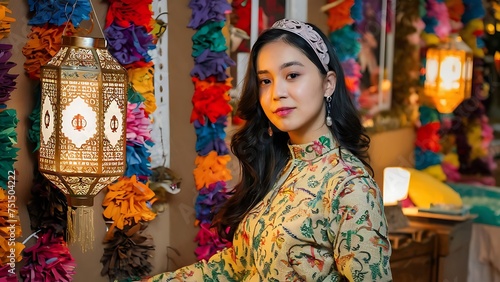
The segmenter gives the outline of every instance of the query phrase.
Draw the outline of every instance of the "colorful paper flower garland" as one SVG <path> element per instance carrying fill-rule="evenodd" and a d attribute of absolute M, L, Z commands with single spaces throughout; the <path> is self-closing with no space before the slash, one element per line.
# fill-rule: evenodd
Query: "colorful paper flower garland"
<path fill-rule="evenodd" d="M 361 23 L 363 19 L 362 6 L 362 1 L 358 0 L 345 0 L 327 10 L 328 16 L 327 24 L 329 29 L 329 38 L 336 51 L 345 73 L 345 79 L 347 88 L 353 100 L 359 108 L 358 99 L 360 96 L 360 81 L 361 77 L 360 70 L 360 66 L 357 61 L 358 55 L 361 49 L 360 41 L 360 34 L 355 28 L 354 23 Z M 336 0 L 329 0 L 328 3 L 336 2 Z"/>
<path fill-rule="evenodd" d="M 110 0 L 107 14 L 104 33 L 109 44 L 109 51 L 128 71 L 129 81 L 127 115 L 126 171 L 123 177 L 109 187 L 102 204 L 104 208 L 103 217 L 110 222 L 107 235 L 104 240 L 105 244 L 104 254 L 101 259 L 103 266 L 101 275 L 108 276 L 110 280 L 124 281 L 141 278 L 149 274 L 152 269 L 150 259 L 154 250 L 153 238 L 145 232 L 148 222 L 156 218 L 156 213 L 152 211 L 152 205 L 155 201 L 155 194 L 149 186 L 149 180 L 152 174 L 149 147 L 154 146 L 151 137 L 151 120 L 150 116 L 156 109 L 156 103 L 154 93 L 154 66 L 149 52 L 155 48 L 156 38 L 151 33 L 154 21 L 152 17 L 151 0 L 142 1 L 130 0 Z"/>
<path fill-rule="evenodd" d="M 14 147 L 17 143 L 17 134 L 16 130 L 18 122 L 16 109 L 8 109 L 6 103 L 10 98 L 10 94 L 16 87 L 16 79 L 18 75 L 9 73 L 16 64 L 10 61 L 12 45 L 8 44 L 0 44 L 0 150 L 2 154 L 0 158 L 0 276 L 6 279 L 3 281 L 17 281 L 15 264 L 22 259 L 21 252 L 25 246 L 16 240 L 21 236 L 21 229 L 16 192 L 17 173 L 13 167 L 17 157 L 18 148 Z M 10 23 L 15 20 L 11 17 L 5 22 L 1 22 L 6 19 L 5 15 L 0 21 L 0 26 L 5 26 L 10 31 Z M 0 4 L 0 11 L 7 12 L 11 12 L 6 7 Z M 0 39 L 4 37 L 8 36 L 8 32 L 0 33 Z"/>
<path fill-rule="evenodd" d="M 191 20 L 187 26 L 197 31 L 192 37 L 193 47 L 192 55 L 195 61 L 195 65 L 191 73 L 195 90 L 192 98 L 193 108 L 191 115 L 191 121 L 194 125 L 197 136 L 196 149 L 198 155 L 195 161 L 194 175 L 196 188 L 199 192 L 195 204 L 196 218 L 195 225 L 200 227 L 195 240 L 198 244 L 195 253 L 198 259 L 208 259 L 219 250 L 229 245 L 230 242 L 221 241 L 215 231 L 210 228 L 213 216 L 217 208 L 228 198 L 226 182 L 232 178 L 230 172 L 226 165 L 230 159 L 228 148 L 224 140 L 225 136 L 224 129 L 227 125 L 227 116 L 230 112 L 231 108 L 228 103 L 230 98 L 228 92 L 231 87 L 231 80 L 225 69 L 235 64 L 226 53 L 227 45 L 222 31 L 225 25 L 226 14 L 230 12 L 232 6 L 225 0 L 199 1 L 191 0 L 189 6 L 192 10 Z"/>
<path fill-rule="evenodd" d="M 18 122 L 16 110 L 8 108 L 6 103 L 10 100 L 11 92 L 16 89 L 16 79 L 19 75 L 10 73 L 11 70 L 16 64 L 10 60 L 12 53 L 12 45 L 0 43 L 0 148 L 2 155 L 0 158 L 0 277 L 4 278 L 4 281 L 17 281 L 16 272 L 16 263 L 22 259 L 21 252 L 25 246 L 16 240 L 21 236 L 21 229 L 16 192 L 17 173 L 14 168 L 18 150 L 15 146 L 17 143 L 17 134 L 16 130 Z M 7 16 L 12 12 L 7 7 L 10 1 L 5 1 L 0 4 L 0 40 L 9 36 L 11 23 L 16 21 L 14 18 Z"/>

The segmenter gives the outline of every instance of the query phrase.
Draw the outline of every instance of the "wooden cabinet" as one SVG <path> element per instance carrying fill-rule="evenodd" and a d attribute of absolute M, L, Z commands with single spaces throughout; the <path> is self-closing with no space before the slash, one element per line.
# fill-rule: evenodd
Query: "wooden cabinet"
<path fill-rule="evenodd" d="M 436 266 L 437 274 L 437 281 L 442 282 L 467 282 L 468 268 L 469 248 L 472 230 L 472 216 L 462 221 L 442 220 L 434 218 L 416 217 L 410 217 L 410 227 L 433 231 L 437 234 L 438 242 Z"/>
<path fill-rule="evenodd" d="M 472 231 L 472 225 L 474 216 L 466 216 L 456 217 L 433 215 L 417 214 L 407 215 L 409 220 L 409 226 L 392 231 L 389 236 L 393 250 L 391 258 L 391 268 L 393 275 L 393 281 L 410 282 L 466 282 L 468 275 L 468 268 L 469 248 Z"/>
<path fill-rule="evenodd" d="M 401 229 L 396 232 L 391 233 L 389 237 L 392 245 L 391 268 L 393 277 L 393 281 L 404 282 L 434 282 L 436 278 L 436 263 L 437 243 L 438 241 L 437 236 L 434 232 L 422 229 L 409 227 Z"/>

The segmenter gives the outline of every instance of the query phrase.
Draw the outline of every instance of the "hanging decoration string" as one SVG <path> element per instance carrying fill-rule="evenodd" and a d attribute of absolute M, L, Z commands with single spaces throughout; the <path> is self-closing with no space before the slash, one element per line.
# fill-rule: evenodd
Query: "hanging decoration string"
<path fill-rule="evenodd" d="M 153 268 L 150 259 L 155 249 L 152 237 L 145 232 L 149 222 L 155 218 L 157 214 L 151 209 L 156 200 L 155 194 L 151 189 L 149 180 L 152 175 L 149 148 L 154 144 L 151 138 L 151 114 L 157 109 L 154 93 L 154 66 L 150 52 L 154 50 L 156 38 L 153 33 L 151 1 L 128 1 L 110 0 L 104 30 L 110 53 L 127 69 L 129 80 L 127 114 L 127 123 L 126 170 L 124 176 L 114 183 L 109 185 L 102 204 L 104 208 L 103 215 L 107 223 L 107 233 L 104 239 L 105 248 L 101 261 L 103 265 L 101 275 L 106 276 L 111 280 L 124 281 L 137 280 L 150 274 Z"/>
<path fill-rule="evenodd" d="M 189 6 L 192 10 L 192 15 L 188 26 L 196 31 L 192 38 L 193 46 L 192 55 L 195 61 L 195 65 L 191 72 L 192 80 L 195 89 L 192 100 L 193 106 L 190 120 L 194 125 L 197 137 L 196 146 L 197 156 L 195 162 L 194 176 L 196 188 L 199 192 L 195 205 L 195 225 L 200 228 L 195 239 L 198 243 L 195 253 L 199 260 L 209 258 L 218 251 L 232 244 L 220 239 L 217 233 L 211 226 L 213 215 L 224 201 L 229 197 L 226 182 L 232 178 L 230 171 L 227 167 L 230 158 L 228 149 L 224 139 L 226 135 L 224 129 L 227 125 L 227 117 L 231 110 L 229 92 L 231 88 L 231 79 L 228 74 L 227 67 L 235 65 L 226 52 L 227 46 L 224 33 L 229 34 L 226 24 L 226 16 L 231 12 L 231 5 L 225 0 L 212 1 L 210 4 L 200 5 L 199 1 L 191 0 Z"/>

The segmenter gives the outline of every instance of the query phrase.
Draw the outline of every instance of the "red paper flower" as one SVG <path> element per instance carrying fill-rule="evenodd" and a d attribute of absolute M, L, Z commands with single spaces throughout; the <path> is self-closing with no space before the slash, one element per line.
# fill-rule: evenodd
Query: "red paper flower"
<path fill-rule="evenodd" d="M 26 263 L 20 271 L 21 277 L 26 281 L 32 281 L 49 282 L 56 281 L 61 282 L 72 281 L 75 270 L 76 263 L 70 253 L 67 245 L 62 236 L 55 236 L 52 229 L 47 229 L 46 232 L 41 235 L 33 246 L 24 250 L 26 261 Z"/>
<path fill-rule="evenodd" d="M 205 116 L 213 123 L 221 116 L 225 116 L 231 112 L 231 107 L 228 102 L 230 99 L 228 92 L 231 87 L 227 82 L 223 83 L 217 82 L 215 76 L 211 76 L 204 80 L 200 80 L 194 76 L 192 80 L 195 84 L 195 92 L 192 98 L 193 108 L 190 121 L 193 122 L 197 119 L 203 126 L 205 123 Z"/>
<path fill-rule="evenodd" d="M 427 124 L 418 128 L 417 132 L 416 145 L 423 150 L 429 150 L 436 153 L 441 150 L 440 137 L 438 133 L 441 127 L 440 122 L 431 122 Z"/>
<path fill-rule="evenodd" d="M 225 240 L 221 240 L 217 233 L 215 229 L 210 229 L 210 223 L 202 223 L 195 239 L 198 243 L 199 246 L 196 248 L 195 253 L 198 260 L 204 259 L 207 260 L 214 254 L 218 251 L 226 247 L 231 247 L 232 243 Z"/>
<path fill-rule="evenodd" d="M 150 8 L 151 3 L 152 5 L 152 0 L 110 0 L 110 5 L 106 16 L 106 20 L 105 29 L 109 26 L 114 22 L 118 25 L 124 27 L 129 27 L 131 23 L 135 24 L 137 26 L 144 26 L 149 33 L 153 28 L 153 24 L 154 22 L 152 18 L 153 13 Z"/>
<path fill-rule="evenodd" d="M 454 21 L 460 22 L 463 14 L 464 14 L 465 8 L 462 0 L 446 0 L 445 3 L 447 7 L 449 18 Z"/>
<path fill-rule="evenodd" d="M 12 274 L 12 271 L 16 269 L 13 268 L 8 264 L 4 264 L 6 265 L 0 266 L 0 281 L 3 282 L 18 282 L 18 280 L 16 274 Z"/>

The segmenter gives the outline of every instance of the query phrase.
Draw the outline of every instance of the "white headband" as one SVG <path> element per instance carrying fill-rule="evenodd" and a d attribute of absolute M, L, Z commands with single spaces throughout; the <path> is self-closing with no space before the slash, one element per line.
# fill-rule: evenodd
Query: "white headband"
<path fill-rule="evenodd" d="M 327 46 L 321 36 L 309 25 L 303 22 L 297 20 L 283 19 L 278 21 L 273 24 L 272 29 L 280 29 L 288 31 L 298 35 L 306 41 L 312 48 L 321 62 L 325 70 L 328 72 L 329 69 L 328 66 L 330 59 Z"/>

